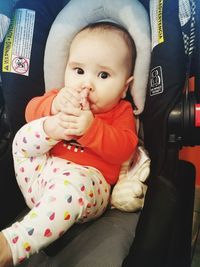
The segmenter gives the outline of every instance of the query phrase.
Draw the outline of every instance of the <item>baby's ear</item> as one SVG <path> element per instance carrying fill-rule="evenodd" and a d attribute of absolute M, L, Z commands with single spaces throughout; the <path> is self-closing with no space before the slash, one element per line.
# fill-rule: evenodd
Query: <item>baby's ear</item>
<path fill-rule="evenodd" d="M 134 78 L 133 76 L 130 76 L 127 80 L 125 84 L 125 87 L 122 94 L 122 98 L 125 98 L 126 96 L 127 91 L 129 88 L 131 83 L 132 85 Z"/>

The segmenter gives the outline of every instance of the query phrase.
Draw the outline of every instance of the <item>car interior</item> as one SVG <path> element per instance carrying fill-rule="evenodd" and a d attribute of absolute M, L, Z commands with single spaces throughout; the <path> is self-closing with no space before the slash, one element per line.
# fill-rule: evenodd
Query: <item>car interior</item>
<path fill-rule="evenodd" d="M 53 266 L 58 267 L 127 267 L 131 266 L 140 267 L 192 267 L 192 232 L 196 174 L 195 167 L 191 162 L 179 159 L 179 151 L 183 147 L 200 145 L 200 90 L 200 78 L 199 74 L 200 66 L 199 42 L 200 38 L 200 2 L 196 0 L 170 0 L 166 1 L 148 0 L 83 0 L 20 0 L 0 2 L 0 14 L 2 14 L 2 25 L 0 19 L 0 55 L 1 59 L 0 86 L 0 167 L 1 171 L 0 192 L 0 230 L 22 217 L 28 210 L 16 181 L 12 157 L 12 141 L 16 133 L 22 125 L 26 123 L 24 114 L 27 103 L 35 96 L 43 95 L 45 91 L 55 87 L 61 87 L 62 83 L 61 78 L 64 69 L 63 50 L 67 47 L 63 45 L 64 39 L 70 42 L 73 34 L 89 23 L 104 19 L 116 22 L 127 28 L 134 36 L 136 30 L 140 33 L 136 37 L 136 48 L 140 47 L 141 40 L 145 40 L 141 46 L 144 52 L 150 48 L 150 58 L 146 53 L 142 61 L 142 70 L 149 70 L 141 77 L 141 82 L 146 84 L 145 91 L 135 92 L 136 101 L 142 106 L 144 101 L 144 109 L 135 113 L 139 121 L 139 133 L 141 142 L 148 154 L 151 162 L 149 175 L 144 183 L 147 188 L 142 207 L 130 212 L 108 208 L 104 214 L 96 220 L 82 224 L 76 224 L 60 238 L 49 246 L 19 265 L 23 267 L 32 267 L 36 266 L 45 267 Z M 24 44 L 21 38 L 17 38 L 17 52 L 13 50 L 13 40 L 16 28 L 21 26 L 22 32 L 25 24 L 24 20 L 19 18 L 19 12 L 26 12 L 26 27 L 28 42 L 24 35 L 28 48 L 20 49 Z M 129 25 L 129 16 L 120 16 L 124 12 L 128 14 L 138 6 L 139 10 L 136 15 L 137 25 Z M 192 92 L 189 83 L 192 77 L 196 83 Z M 67 32 L 61 31 L 60 23 Z M 60 50 L 59 54 L 55 53 L 56 49 Z M 148 27 L 144 26 L 144 22 L 148 23 Z M 20 54 L 22 50 L 27 56 Z M 150 37 L 150 46 L 147 45 Z"/>

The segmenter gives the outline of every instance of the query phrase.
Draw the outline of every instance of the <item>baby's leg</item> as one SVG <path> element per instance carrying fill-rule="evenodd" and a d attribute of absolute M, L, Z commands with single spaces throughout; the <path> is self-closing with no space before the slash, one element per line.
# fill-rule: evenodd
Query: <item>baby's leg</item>
<path fill-rule="evenodd" d="M 47 152 L 58 142 L 48 138 L 43 131 L 43 125 L 44 117 L 43 119 L 27 124 L 20 129 L 17 133 L 14 139 L 13 144 L 13 154 L 16 176 L 19 186 L 29 207 L 33 207 L 36 201 L 42 196 L 44 187 L 43 182 L 40 178 L 41 171 L 42 171 L 50 160 L 51 160 Z M 10 247 L 7 242 L 7 241 L 2 233 L 0 233 L 0 267 L 5 266 L 9 266 L 12 262 L 12 257 Z M 31 189 L 34 188 L 34 190 Z"/>
<path fill-rule="evenodd" d="M 48 152 L 58 141 L 53 140 L 48 137 L 43 130 L 43 123 L 45 118 L 37 120 L 23 126 L 17 133 L 14 139 L 13 144 L 13 155 L 16 178 L 19 186 L 23 194 L 27 204 L 30 208 L 34 206 L 38 199 L 42 196 L 44 188 L 45 183 L 41 177 L 41 173 L 43 173 L 51 160 L 51 158 L 48 153 Z"/>
<path fill-rule="evenodd" d="M 99 216 L 103 213 L 107 206 L 109 199 L 110 187 L 100 173 L 94 169 L 75 165 L 58 158 L 53 158 L 46 172 L 41 173 L 42 179 L 47 182 L 44 188 L 43 195 L 28 214 L 24 217 L 22 221 L 17 222 L 10 227 L 3 231 L 11 249 L 14 263 L 16 264 L 54 241 L 66 231 L 76 222 L 80 222 L 90 220 Z M 47 176 L 49 180 L 45 180 Z"/>

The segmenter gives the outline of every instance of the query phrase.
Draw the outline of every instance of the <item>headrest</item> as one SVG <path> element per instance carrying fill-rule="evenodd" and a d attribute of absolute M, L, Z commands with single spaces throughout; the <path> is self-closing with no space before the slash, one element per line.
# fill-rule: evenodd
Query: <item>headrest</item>
<path fill-rule="evenodd" d="M 135 114 L 139 114 L 143 111 L 146 93 L 149 70 L 151 50 L 149 21 L 147 13 L 143 5 L 137 0 L 87 0 L 71 0 L 61 11 L 57 16 L 50 30 L 46 45 L 44 61 L 44 75 L 46 91 L 53 88 L 62 88 L 64 85 L 64 77 L 70 44 L 73 38 L 81 29 L 89 24 L 104 20 L 112 21 L 127 29 L 134 41 L 136 46 L 137 55 L 134 72 L 134 81 L 130 90 L 134 103 L 137 109 L 133 110 Z"/>
<path fill-rule="evenodd" d="M 6 1 L 0 1 L 0 43 L 2 42 L 8 29 L 10 22 L 10 17 L 12 13 L 12 10 L 14 5 L 13 0 L 8 0 Z"/>

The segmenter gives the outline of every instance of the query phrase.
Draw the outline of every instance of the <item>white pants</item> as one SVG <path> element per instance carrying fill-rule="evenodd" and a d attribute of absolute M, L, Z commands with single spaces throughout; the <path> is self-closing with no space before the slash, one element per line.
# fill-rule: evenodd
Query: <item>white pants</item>
<path fill-rule="evenodd" d="M 47 137 L 43 130 L 43 125 L 44 117 L 25 125 L 18 131 L 13 142 L 13 155 L 17 181 L 27 204 L 31 210 L 21 221 L 15 223 L 10 227 L 3 231 L 12 251 L 13 261 L 15 265 L 27 258 L 44 247 L 48 245 L 58 238 L 71 227 L 74 223 L 87 221 L 99 217 L 105 210 L 109 201 L 110 191 L 110 186 L 99 171 L 94 168 L 85 166 L 81 166 L 57 157 L 49 156 L 48 151 L 58 142 Z"/>

